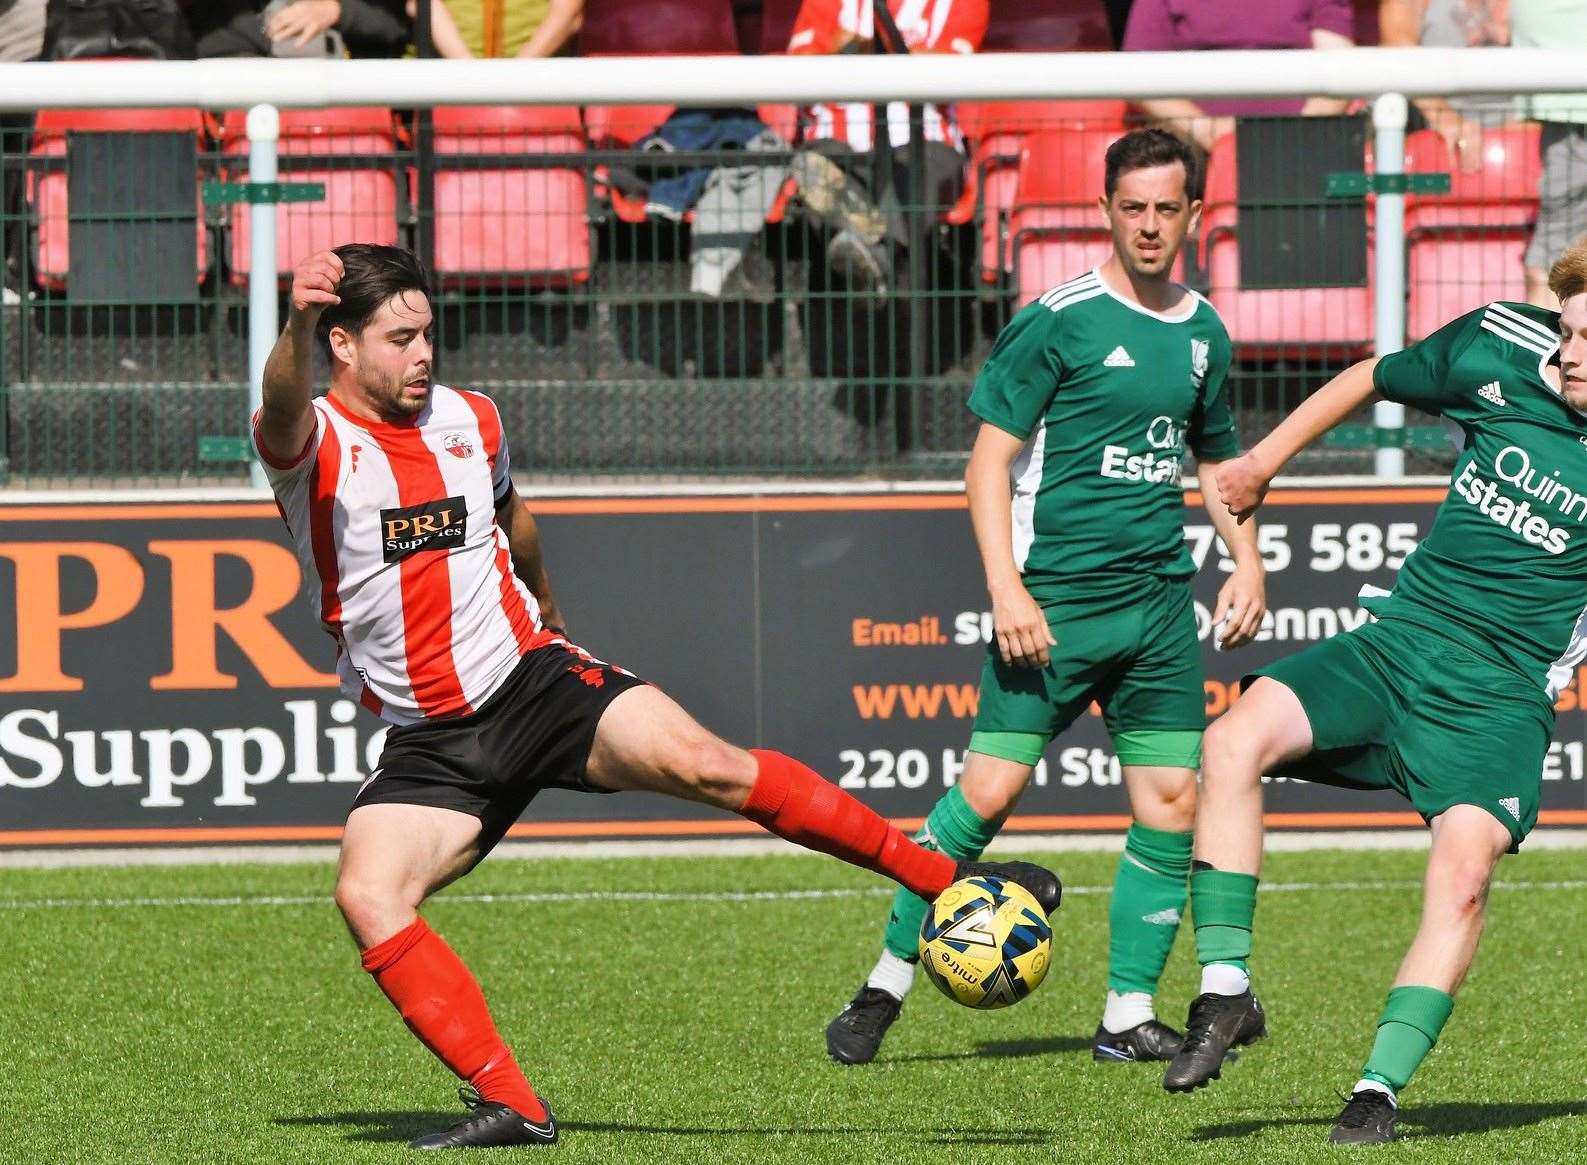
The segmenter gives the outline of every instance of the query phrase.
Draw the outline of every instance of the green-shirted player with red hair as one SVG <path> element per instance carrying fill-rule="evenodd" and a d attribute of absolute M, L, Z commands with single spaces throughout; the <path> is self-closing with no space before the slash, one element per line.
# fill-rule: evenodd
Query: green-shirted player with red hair
<path fill-rule="evenodd" d="M 1409 800 L 1432 829 L 1421 922 L 1387 998 L 1365 1068 L 1330 1138 L 1339 1144 L 1391 1141 L 1399 1092 L 1438 1039 L 1479 943 L 1490 877 L 1501 856 L 1518 848 L 1536 822 L 1556 696 L 1587 653 L 1587 238 L 1568 249 L 1549 274 L 1562 311 L 1496 302 L 1467 314 L 1403 352 L 1358 363 L 1324 386 L 1246 455 L 1222 466 L 1216 481 L 1230 512 L 1245 520 L 1259 507 L 1271 479 L 1300 450 L 1359 408 L 1374 393 L 1453 420 L 1464 431 L 1465 445 L 1430 534 L 1406 560 L 1392 593 L 1366 602 L 1379 619 L 1255 671 L 1238 703 L 1208 730 L 1190 890 L 1203 992 L 1192 1005 L 1184 1046 L 1164 1075 L 1165 1089 L 1188 1092 L 1217 1077 L 1227 1050 L 1260 1034 L 1266 1023 L 1248 972 L 1263 834 L 1261 777 L 1274 770 L 1349 788 L 1394 790 Z"/>
<path fill-rule="evenodd" d="M 1155 128 L 1127 134 L 1109 147 L 1100 210 L 1112 233 L 1113 253 L 1101 266 L 1053 289 L 1023 309 L 1004 329 L 979 375 L 969 405 L 982 421 L 965 476 L 971 517 L 987 580 L 995 634 L 981 680 L 978 710 L 961 779 L 934 805 L 917 840 L 957 858 L 981 854 L 1012 810 L 1048 745 L 1096 700 L 1114 742 L 1133 816 L 1110 903 L 1109 990 L 1092 1046 L 1095 1060 L 1106 1063 L 1169 1059 L 1179 1047 L 1180 1034 L 1156 1018 L 1154 999 L 1186 902 L 1205 700 L 1200 641 L 1189 581 L 1195 569 L 1184 539 L 1183 457 L 1194 452 L 1214 523 L 1230 550 L 1234 568 L 1217 601 L 1213 622 L 1222 647 L 1240 646 L 1257 632 L 1265 609 L 1263 570 L 1252 525 L 1239 525 L 1216 502 L 1210 472 L 1239 449 L 1224 386 L 1232 355 L 1228 334 L 1210 303 L 1170 278 L 1178 252 L 1200 213 L 1196 159 L 1180 138 Z M 872 1061 L 913 983 L 924 900 L 906 892 L 895 897 L 879 961 L 858 993 L 826 1029 L 829 1055 L 849 1065 Z"/>

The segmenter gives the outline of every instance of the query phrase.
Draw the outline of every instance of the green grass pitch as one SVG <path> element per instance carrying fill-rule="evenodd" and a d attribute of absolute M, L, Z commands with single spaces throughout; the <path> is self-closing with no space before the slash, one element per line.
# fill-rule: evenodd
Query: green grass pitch
<path fill-rule="evenodd" d="M 1184 1098 L 1162 1093 L 1154 1066 L 1093 1065 L 1087 1051 L 1105 987 L 1105 918 L 1113 858 L 1098 854 L 1043 854 L 1072 889 L 1056 922 L 1054 970 L 1030 1000 L 1000 1013 L 958 1009 L 921 981 L 876 1065 L 846 1069 L 826 1061 L 822 1029 L 871 965 L 887 904 L 886 883 L 831 861 L 809 857 L 493 860 L 430 906 L 426 915 L 471 964 L 531 1079 L 554 1106 L 565 1134 L 559 1147 L 517 1151 L 570 1162 L 879 1161 L 1298 1162 L 1339 1160 L 1325 1137 L 1369 1046 L 1383 996 L 1415 924 L 1420 854 L 1323 852 L 1272 856 L 1259 906 L 1254 972 L 1273 1032 L 1206 1091 Z M 454 1080 L 414 1041 L 362 971 L 330 903 L 331 867 L 307 865 L 0 871 L 5 1006 L 0 1014 L 0 1160 L 22 1162 L 350 1162 L 404 1160 L 407 1138 L 455 1120 Z M 1587 1139 L 1587 1060 L 1581 1033 L 1587 997 L 1587 888 L 1581 852 L 1543 851 L 1504 862 L 1484 946 L 1448 1029 L 1405 1097 L 1399 1144 L 1371 1151 L 1375 1160 L 1453 1162 L 1582 1160 Z M 1164 1017 L 1180 1023 L 1196 977 L 1188 931 L 1181 935 L 1161 996 Z"/>

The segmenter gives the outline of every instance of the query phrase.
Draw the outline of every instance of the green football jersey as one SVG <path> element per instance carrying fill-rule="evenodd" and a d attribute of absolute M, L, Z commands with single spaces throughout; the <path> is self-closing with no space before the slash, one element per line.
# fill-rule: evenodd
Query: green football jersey
<path fill-rule="evenodd" d="M 1382 616 L 1405 618 L 1477 644 L 1552 698 L 1587 652 L 1587 416 L 1572 408 L 1542 374 L 1559 348 L 1558 314 L 1520 303 L 1494 303 L 1458 319 L 1412 347 L 1381 359 L 1374 373 L 1375 387 L 1387 398 L 1452 420 L 1465 432 L 1465 444 L 1430 532 L 1405 562 L 1390 596 L 1373 609 Z"/>
<path fill-rule="evenodd" d="M 1211 304 L 1192 291 L 1185 306 L 1170 314 L 1152 312 L 1113 293 L 1094 270 L 1045 294 L 1018 313 L 1002 331 L 977 379 L 968 405 L 977 416 L 1026 442 L 1012 467 L 1014 552 L 1026 584 L 1034 595 L 1101 593 L 1142 574 L 1187 579 L 1195 570 L 1184 540 L 1183 457 L 1187 446 L 1199 457 L 1217 461 L 1237 454 L 1238 443 L 1224 388 L 1233 350 L 1226 330 Z"/>

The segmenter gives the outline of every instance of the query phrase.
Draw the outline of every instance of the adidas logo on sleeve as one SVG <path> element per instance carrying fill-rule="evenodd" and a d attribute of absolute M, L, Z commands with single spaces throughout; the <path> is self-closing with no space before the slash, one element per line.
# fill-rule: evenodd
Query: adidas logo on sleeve
<path fill-rule="evenodd" d="M 1497 406 L 1504 407 L 1508 403 L 1502 395 L 1500 382 L 1495 380 L 1479 388 L 1477 392 L 1480 397 Z"/>
<path fill-rule="evenodd" d="M 1135 367 L 1134 360 L 1123 346 L 1119 345 L 1104 359 L 1104 367 Z"/>

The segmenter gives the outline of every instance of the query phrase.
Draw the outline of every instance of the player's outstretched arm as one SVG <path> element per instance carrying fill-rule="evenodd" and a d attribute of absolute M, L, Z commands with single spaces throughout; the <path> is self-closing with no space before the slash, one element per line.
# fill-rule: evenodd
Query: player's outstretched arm
<path fill-rule="evenodd" d="M 972 525 L 980 553 L 992 607 L 994 631 L 1002 660 L 1015 666 L 1046 667 L 1055 642 L 1043 612 L 1024 586 L 1013 552 L 1010 469 L 1023 444 L 1023 440 L 987 422 L 981 425 L 966 471 L 966 486 Z"/>
<path fill-rule="evenodd" d="M 1200 460 L 1196 468 L 1204 505 L 1220 538 L 1228 548 L 1234 564 L 1234 571 L 1220 589 L 1213 615 L 1216 646 L 1222 650 L 1250 643 L 1259 630 L 1265 610 L 1265 568 L 1258 545 L 1256 522 L 1238 522 L 1219 501 L 1216 476 L 1224 461 Z"/>
<path fill-rule="evenodd" d="M 514 488 L 509 485 L 507 494 L 497 507 L 496 515 L 498 523 L 507 534 L 514 571 L 534 595 L 540 607 L 542 623 L 550 629 L 566 633 L 566 624 L 552 591 L 543 558 L 535 520 Z"/>
<path fill-rule="evenodd" d="M 302 451 L 313 433 L 315 424 L 311 405 L 311 359 L 315 327 L 324 308 L 341 302 L 336 290 L 344 274 L 342 262 L 334 252 L 327 251 L 308 256 L 294 271 L 287 324 L 267 360 L 263 374 L 262 403 L 257 426 L 260 442 L 272 455 L 289 461 Z"/>
<path fill-rule="evenodd" d="M 1222 463 L 1215 472 L 1216 484 L 1222 503 L 1239 522 L 1246 523 L 1261 503 L 1271 481 L 1296 454 L 1357 410 L 1374 392 L 1373 373 L 1379 359 L 1375 357 L 1352 365 L 1315 392 L 1260 442 L 1241 456 Z"/>

